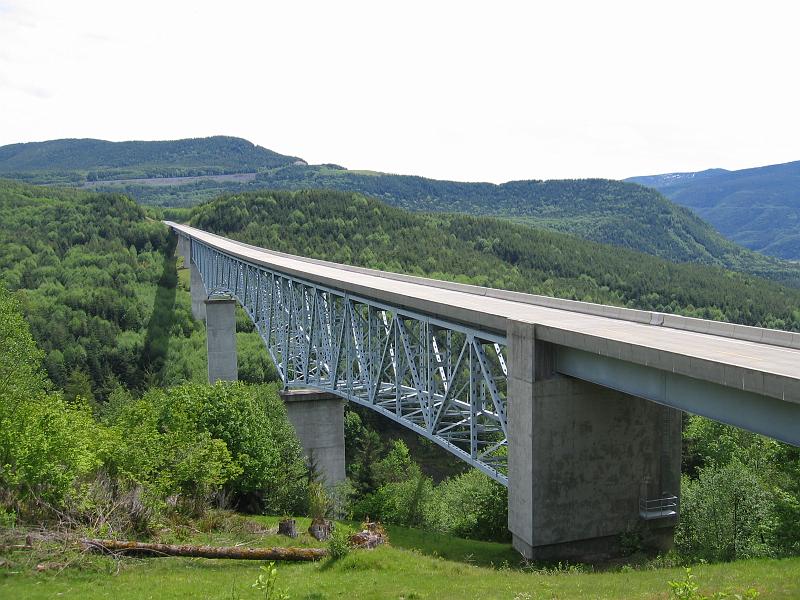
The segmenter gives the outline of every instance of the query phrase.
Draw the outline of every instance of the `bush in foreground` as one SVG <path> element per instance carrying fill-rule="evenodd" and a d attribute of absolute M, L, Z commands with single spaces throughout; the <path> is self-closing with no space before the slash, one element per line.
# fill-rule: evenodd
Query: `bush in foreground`
<path fill-rule="evenodd" d="M 387 456 L 373 467 L 380 484 L 376 491 L 359 500 L 353 507 L 353 515 L 357 518 L 369 517 L 388 523 L 428 529 L 461 537 L 497 541 L 508 540 L 507 521 L 507 489 L 477 470 L 471 470 L 435 485 L 431 479 L 421 473 L 419 467 L 408 457 L 408 450 L 402 441 L 396 441 Z"/>
<path fill-rule="evenodd" d="M 175 493 L 203 504 L 215 490 L 224 489 L 239 507 L 278 514 L 302 511 L 306 494 L 305 465 L 299 443 L 289 422 L 275 385 L 251 386 L 240 383 L 218 383 L 214 385 L 186 384 L 167 390 L 155 389 L 118 410 L 113 426 L 126 434 L 130 441 L 114 456 L 119 471 L 153 492 L 154 498 L 165 499 Z"/>

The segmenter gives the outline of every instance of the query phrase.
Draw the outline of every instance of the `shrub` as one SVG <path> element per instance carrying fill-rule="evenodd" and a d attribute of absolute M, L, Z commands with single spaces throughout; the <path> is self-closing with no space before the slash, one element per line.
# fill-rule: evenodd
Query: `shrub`
<path fill-rule="evenodd" d="M 468 538 L 503 541 L 508 540 L 507 509 L 507 489 L 479 471 L 473 469 L 458 476 L 448 479 L 437 486 L 424 504 L 424 522 L 426 527 L 441 532 Z"/>
<path fill-rule="evenodd" d="M 104 429 L 95 423 L 88 405 L 80 399 L 68 404 L 60 394 L 48 391 L 49 384 L 42 368 L 42 353 L 36 346 L 16 301 L 11 294 L 0 288 L 0 375 L 0 486 L 5 492 L 4 502 L 22 504 L 33 499 L 40 500 L 54 507 L 60 506 L 71 491 L 73 482 L 78 478 L 90 474 L 99 466 L 99 449 L 106 437 Z"/>
<path fill-rule="evenodd" d="M 308 500 L 309 516 L 315 521 L 324 520 L 327 516 L 331 507 L 329 498 L 324 485 L 319 482 L 311 482 L 308 486 Z"/>
<path fill-rule="evenodd" d="M 403 440 L 394 440 L 386 456 L 375 464 L 373 471 L 375 480 L 378 486 L 390 483 L 396 483 L 405 481 L 417 474 L 413 471 L 414 465 L 407 446 Z"/>
<path fill-rule="evenodd" d="M 353 517 L 358 518 L 370 517 L 382 522 L 408 526 L 417 526 L 423 523 L 423 507 L 428 501 L 433 490 L 432 480 L 422 474 L 417 466 L 413 465 L 407 480 L 387 483 L 382 486 L 356 503 L 353 508 Z"/>
<path fill-rule="evenodd" d="M 328 555 L 331 560 L 338 560 L 348 555 L 352 547 L 350 540 L 351 531 L 342 525 L 337 525 L 334 529 L 327 543 L 328 551 Z"/>
<path fill-rule="evenodd" d="M 685 576 L 683 580 L 672 580 L 668 582 L 670 589 L 670 596 L 676 600 L 754 600 L 760 596 L 759 592 L 751 587 L 742 594 L 725 592 L 720 591 L 708 596 L 700 593 L 698 584 L 695 576 L 692 572 L 691 568 L 685 568 Z"/>
<path fill-rule="evenodd" d="M 127 404 L 119 410 L 114 424 L 129 440 L 115 457 L 117 469 L 149 489 L 152 496 L 164 499 L 171 494 L 180 494 L 198 502 L 222 487 L 232 495 L 241 507 L 278 513 L 290 513 L 300 510 L 305 503 L 305 467 L 300 447 L 274 385 L 258 386 L 220 382 L 213 386 L 186 384 L 167 390 L 152 390 L 138 401 Z"/>
<path fill-rule="evenodd" d="M 177 496 L 182 506 L 195 513 L 201 513 L 210 494 L 242 471 L 235 462 L 223 440 L 212 438 L 209 432 L 190 427 L 186 424 L 182 427 L 165 425 L 157 400 L 161 397 L 156 393 L 150 393 L 146 397 L 123 408 L 118 414 L 114 424 L 122 441 L 110 454 L 108 464 L 111 475 L 123 481 L 129 481 L 143 488 L 143 499 L 148 506 L 157 509 L 165 507 L 168 496 Z"/>
<path fill-rule="evenodd" d="M 350 479 L 346 479 L 329 488 L 328 492 L 330 497 L 331 512 L 331 517 L 337 520 L 348 519 L 352 519 L 352 505 L 356 492 L 355 488 Z"/>
<path fill-rule="evenodd" d="M 701 469 L 697 480 L 683 478 L 681 491 L 682 495 L 681 516 L 676 532 L 675 543 L 681 555 L 692 560 L 724 561 L 770 555 L 772 552 L 767 542 L 772 527 L 773 515 L 769 495 L 759 477 L 739 461 L 735 460 L 722 467 L 706 467 Z"/>

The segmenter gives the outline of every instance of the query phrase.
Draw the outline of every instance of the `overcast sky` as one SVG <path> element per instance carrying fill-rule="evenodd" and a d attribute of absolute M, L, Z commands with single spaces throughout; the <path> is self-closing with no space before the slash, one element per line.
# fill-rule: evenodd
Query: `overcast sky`
<path fill-rule="evenodd" d="M 91 137 L 111 140 L 184 138 L 222 134 L 239 136 L 276 151 L 301 157 L 312 163 L 333 162 L 355 169 L 368 169 L 452 179 L 495 181 L 595 176 L 612 178 L 714 167 L 737 168 L 800 160 L 800 11 L 794 2 L 630 1 L 545 2 L 331 1 L 313 2 L 163 1 L 0 0 L 0 144 L 70 137 Z"/>

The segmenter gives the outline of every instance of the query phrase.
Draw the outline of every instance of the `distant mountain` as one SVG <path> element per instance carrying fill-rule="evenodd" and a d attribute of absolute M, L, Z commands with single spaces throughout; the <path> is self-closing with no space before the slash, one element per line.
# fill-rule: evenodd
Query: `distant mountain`
<path fill-rule="evenodd" d="M 668 260 L 715 265 L 764 277 L 796 286 L 800 285 L 800 268 L 749 251 L 729 241 L 691 211 L 673 203 L 654 190 L 631 183 L 597 179 L 585 180 L 517 181 L 500 184 L 445 181 L 413 176 L 349 170 L 334 164 L 310 165 L 295 157 L 281 155 L 238 138 L 216 137 L 165 142 L 105 142 L 98 140 L 65 140 L 0 147 L 0 174 L 37 183 L 63 183 L 105 191 L 123 191 L 142 203 L 173 207 L 197 204 L 227 192 L 235 193 L 259 189 L 325 189 L 361 193 L 408 210 L 494 216 L 651 254 Z"/>
<path fill-rule="evenodd" d="M 715 169 L 693 173 L 675 173 L 631 178 L 625 181 L 638 183 L 658 190 L 672 200 L 693 210 L 728 238 L 746 247 L 781 258 L 800 260 L 800 161 L 734 171 Z"/>
<path fill-rule="evenodd" d="M 13 144 L 0 147 L 0 175 L 41 183 L 79 183 L 98 180 L 212 175 L 249 172 L 291 164 L 300 159 L 279 154 L 240 138 L 221 136 L 170 141 L 137 141 L 115 142 L 93 139 L 69 139 Z"/>

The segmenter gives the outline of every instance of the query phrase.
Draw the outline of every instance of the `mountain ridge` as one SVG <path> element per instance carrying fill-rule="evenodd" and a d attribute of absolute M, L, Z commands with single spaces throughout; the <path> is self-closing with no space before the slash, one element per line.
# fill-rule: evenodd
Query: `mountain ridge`
<path fill-rule="evenodd" d="M 728 238 L 741 245 L 768 255 L 791 260 L 800 260 L 800 160 L 786 163 L 737 170 L 713 169 L 698 172 L 674 173 L 633 177 L 624 181 L 646 185 L 660 192 L 673 201 L 692 210 Z"/>
<path fill-rule="evenodd" d="M 726 267 L 800 287 L 800 268 L 748 251 L 729 241 L 691 211 L 674 203 L 655 190 L 637 184 L 603 179 L 565 180 L 519 180 L 500 184 L 438 180 L 412 175 L 396 175 L 370 171 L 348 170 L 333 164 L 310 165 L 298 158 L 282 155 L 239 138 L 219 137 L 161 142 L 52 141 L 34 143 L 25 160 L 19 159 L 20 147 L 0 147 L 0 175 L 25 166 L 39 169 L 50 164 L 53 169 L 30 172 L 17 177 L 28 182 L 69 184 L 127 193 L 142 203 L 169 206 L 193 205 L 226 192 L 233 193 L 264 189 L 327 189 L 364 194 L 394 206 L 419 212 L 459 213 L 497 217 L 643 252 L 678 262 L 694 262 Z M 220 181 L 212 176 L 247 172 L 252 175 Z M 53 146 L 70 155 L 51 161 Z M 116 154 L 107 156 L 104 149 L 111 148 Z"/>
<path fill-rule="evenodd" d="M 254 144 L 245 139 L 229 136 L 214 136 L 203 138 L 190 138 L 174 140 L 142 141 L 138 140 L 115 142 L 90 138 L 68 138 L 38 142 L 17 143 L 0 147 L 0 175 L 20 175 L 20 179 L 41 183 L 34 175 L 46 172 L 57 172 L 65 183 L 74 183 L 83 178 L 88 181 L 97 180 L 128 178 L 132 175 L 155 176 L 190 174 L 194 175 L 235 173 L 290 164 L 301 160 L 296 157 L 286 156 Z M 54 177 L 52 182 L 59 182 L 59 177 Z"/>

